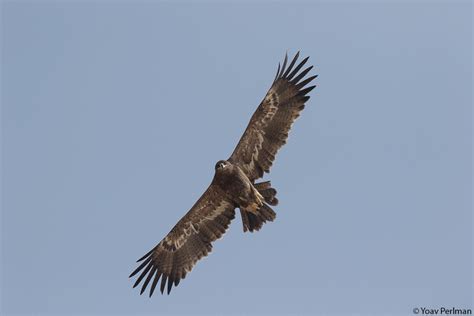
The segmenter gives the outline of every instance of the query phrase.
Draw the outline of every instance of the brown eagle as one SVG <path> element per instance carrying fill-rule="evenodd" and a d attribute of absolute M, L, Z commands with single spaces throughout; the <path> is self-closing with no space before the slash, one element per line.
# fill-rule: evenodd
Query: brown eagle
<path fill-rule="evenodd" d="M 143 262 L 131 273 L 130 278 L 140 273 L 133 287 L 137 286 L 144 280 L 140 293 L 141 295 L 151 281 L 149 296 L 152 295 L 158 282 L 161 278 L 160 291 L 164 292 L 166 287 L 169 295 L 173 285 L 177 286 L 193 268 L 197 261 L 208 254 L 212 249 L 212 242 L 220 238 L 226 231 L 235 214 L 235 209 L 239 207 L 244 231 L 258 231 L 266 221 L 274 221 L 276 214 L 270 206 L 277 206 L 276 190 L 272 188 L 269 181 L 257 183 L 254 182 L 263 176 L 264 172 L 268 173 L 278 151 L 286 142 L 291 125 L 300 114 L 309 98 L 308 94 L 315 86 L 306 87 L 317 75 L 305 78 L 313 66 L 306 68 L 300 72 L 309 57 L 296 64 L 299 55 L 299 51 L 287 66 L 288 58 L 287 54 L 281 67 L 279 63 L 276 75 L 271 87 L 253 115 L 243 135 L 229 159 L 216 162 L 214 177 L 209 187 L 184 217 L 178 222 L 161 242 L 136 262 Z"/>

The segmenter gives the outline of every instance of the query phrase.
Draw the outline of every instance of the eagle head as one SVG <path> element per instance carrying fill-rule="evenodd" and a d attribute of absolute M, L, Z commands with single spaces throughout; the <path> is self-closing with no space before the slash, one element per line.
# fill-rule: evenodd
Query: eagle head
<path fill-rule="evenodd" d="M 217 162 L 215 166 L 215 172 L 224 170 L 232 165 L 231 164 L 231 163 L 225 160 L 221 160 Z"/>

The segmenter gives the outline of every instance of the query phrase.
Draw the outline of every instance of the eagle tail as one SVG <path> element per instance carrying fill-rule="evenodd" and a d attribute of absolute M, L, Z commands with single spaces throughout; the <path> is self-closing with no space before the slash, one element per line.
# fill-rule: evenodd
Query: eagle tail
<path fill-rule="evenodd" d="M 276 214 L 273 210 L 269 205 L 274 206 L 278 204 L 278 199 L 275 197 L 277 192 L 271 185 L 270 181 L 265 182 L 257 183 L 253 185 L 264 198 L 265 203 L 254 213 L 240 209 L 243 224 L 243 228 L 244 232 L 248 231 L 252 232 L 260 230 L 264 223 L 268 221 L 272 221 L 276 218 Z"/>
<path fill-rule="evenodd" d="M 264 181 L 266 182 L 262 182 L 254 184 L 254 186 L 257 190 L 264 198 L 266 203 L 270 205 L 275 206 L 278 204 L 278 199 L 276 198 L 277 190 L 271 187 L 271 182 L 269 181 Z"/>

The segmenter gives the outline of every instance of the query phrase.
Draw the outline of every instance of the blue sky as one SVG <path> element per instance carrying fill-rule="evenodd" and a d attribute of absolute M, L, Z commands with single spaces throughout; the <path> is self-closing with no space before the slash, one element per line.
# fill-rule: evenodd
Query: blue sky
<path fill-rule="evenodd" d="M 472 307 L 472 4 L 468 2 L 291 2 L 200 3 L 77 1 L 2 1 L 2 314 L 87 315 L 121 314 L 200 315 L 372 314 L 409 315 L 415 307 Z M 162 238 L 205 190 L 213 175 L 214 162 L 229 156 L 270 83 L 286 51 L 292 54 L 301 49 L 319 75 L 317 87 L 268 176 L 278 191 L 277 219 L 256 234 L 243 233 L 239 215 L 224 238 L 215 243 L 213 254 L 201 261 L 169 296 L 141 297 L 128 277 L 138 259 Z"/>

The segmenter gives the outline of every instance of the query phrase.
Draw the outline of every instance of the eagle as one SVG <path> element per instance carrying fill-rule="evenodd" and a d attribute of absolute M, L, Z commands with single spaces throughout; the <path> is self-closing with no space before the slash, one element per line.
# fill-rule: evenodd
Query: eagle
<path fill-rule="evenodd" d="M 137 261 L 140 265 L 130 274 L 130 278 L 140 273 L 133 286 L 135 288 L 143 281 L 140 294 L 144 292 L 151 281 L 149 296 L 152 296 L 161 277 L 160 291 L 169 294 L 173 286 L 177 286 L 193 268 L 198 260 L 208 255 L 212 249 L 212 242 L 222 237 L 235 217 L 236 208 L 240 210 L 244 232 L 252 232 L 260 230 L 263 224 L 276 218 L 276 214 L 271 207 L 277 205 L 276 191 L 272 186 L 270 181 L 255 182 L 270 170 L 279 149 L 286 143 L 291 126 L 299 116 L 309 98 L 308 94 L 316 85 L 307 86 L 317 75 L 306 77 L 313 65 L 301 70 L 308 61 L 308 56 L 298 63 L 299 51 L 288 65 L 288 54 L 286 54 L 281 67 L 279 62 L 276 75 L 269 90 L 251 118 L 246 129 L 230 157 L 226 160 L 219 160 L 215 165 L 215 174 L 209 187 L 192 207 L 157 245 Z"/>

